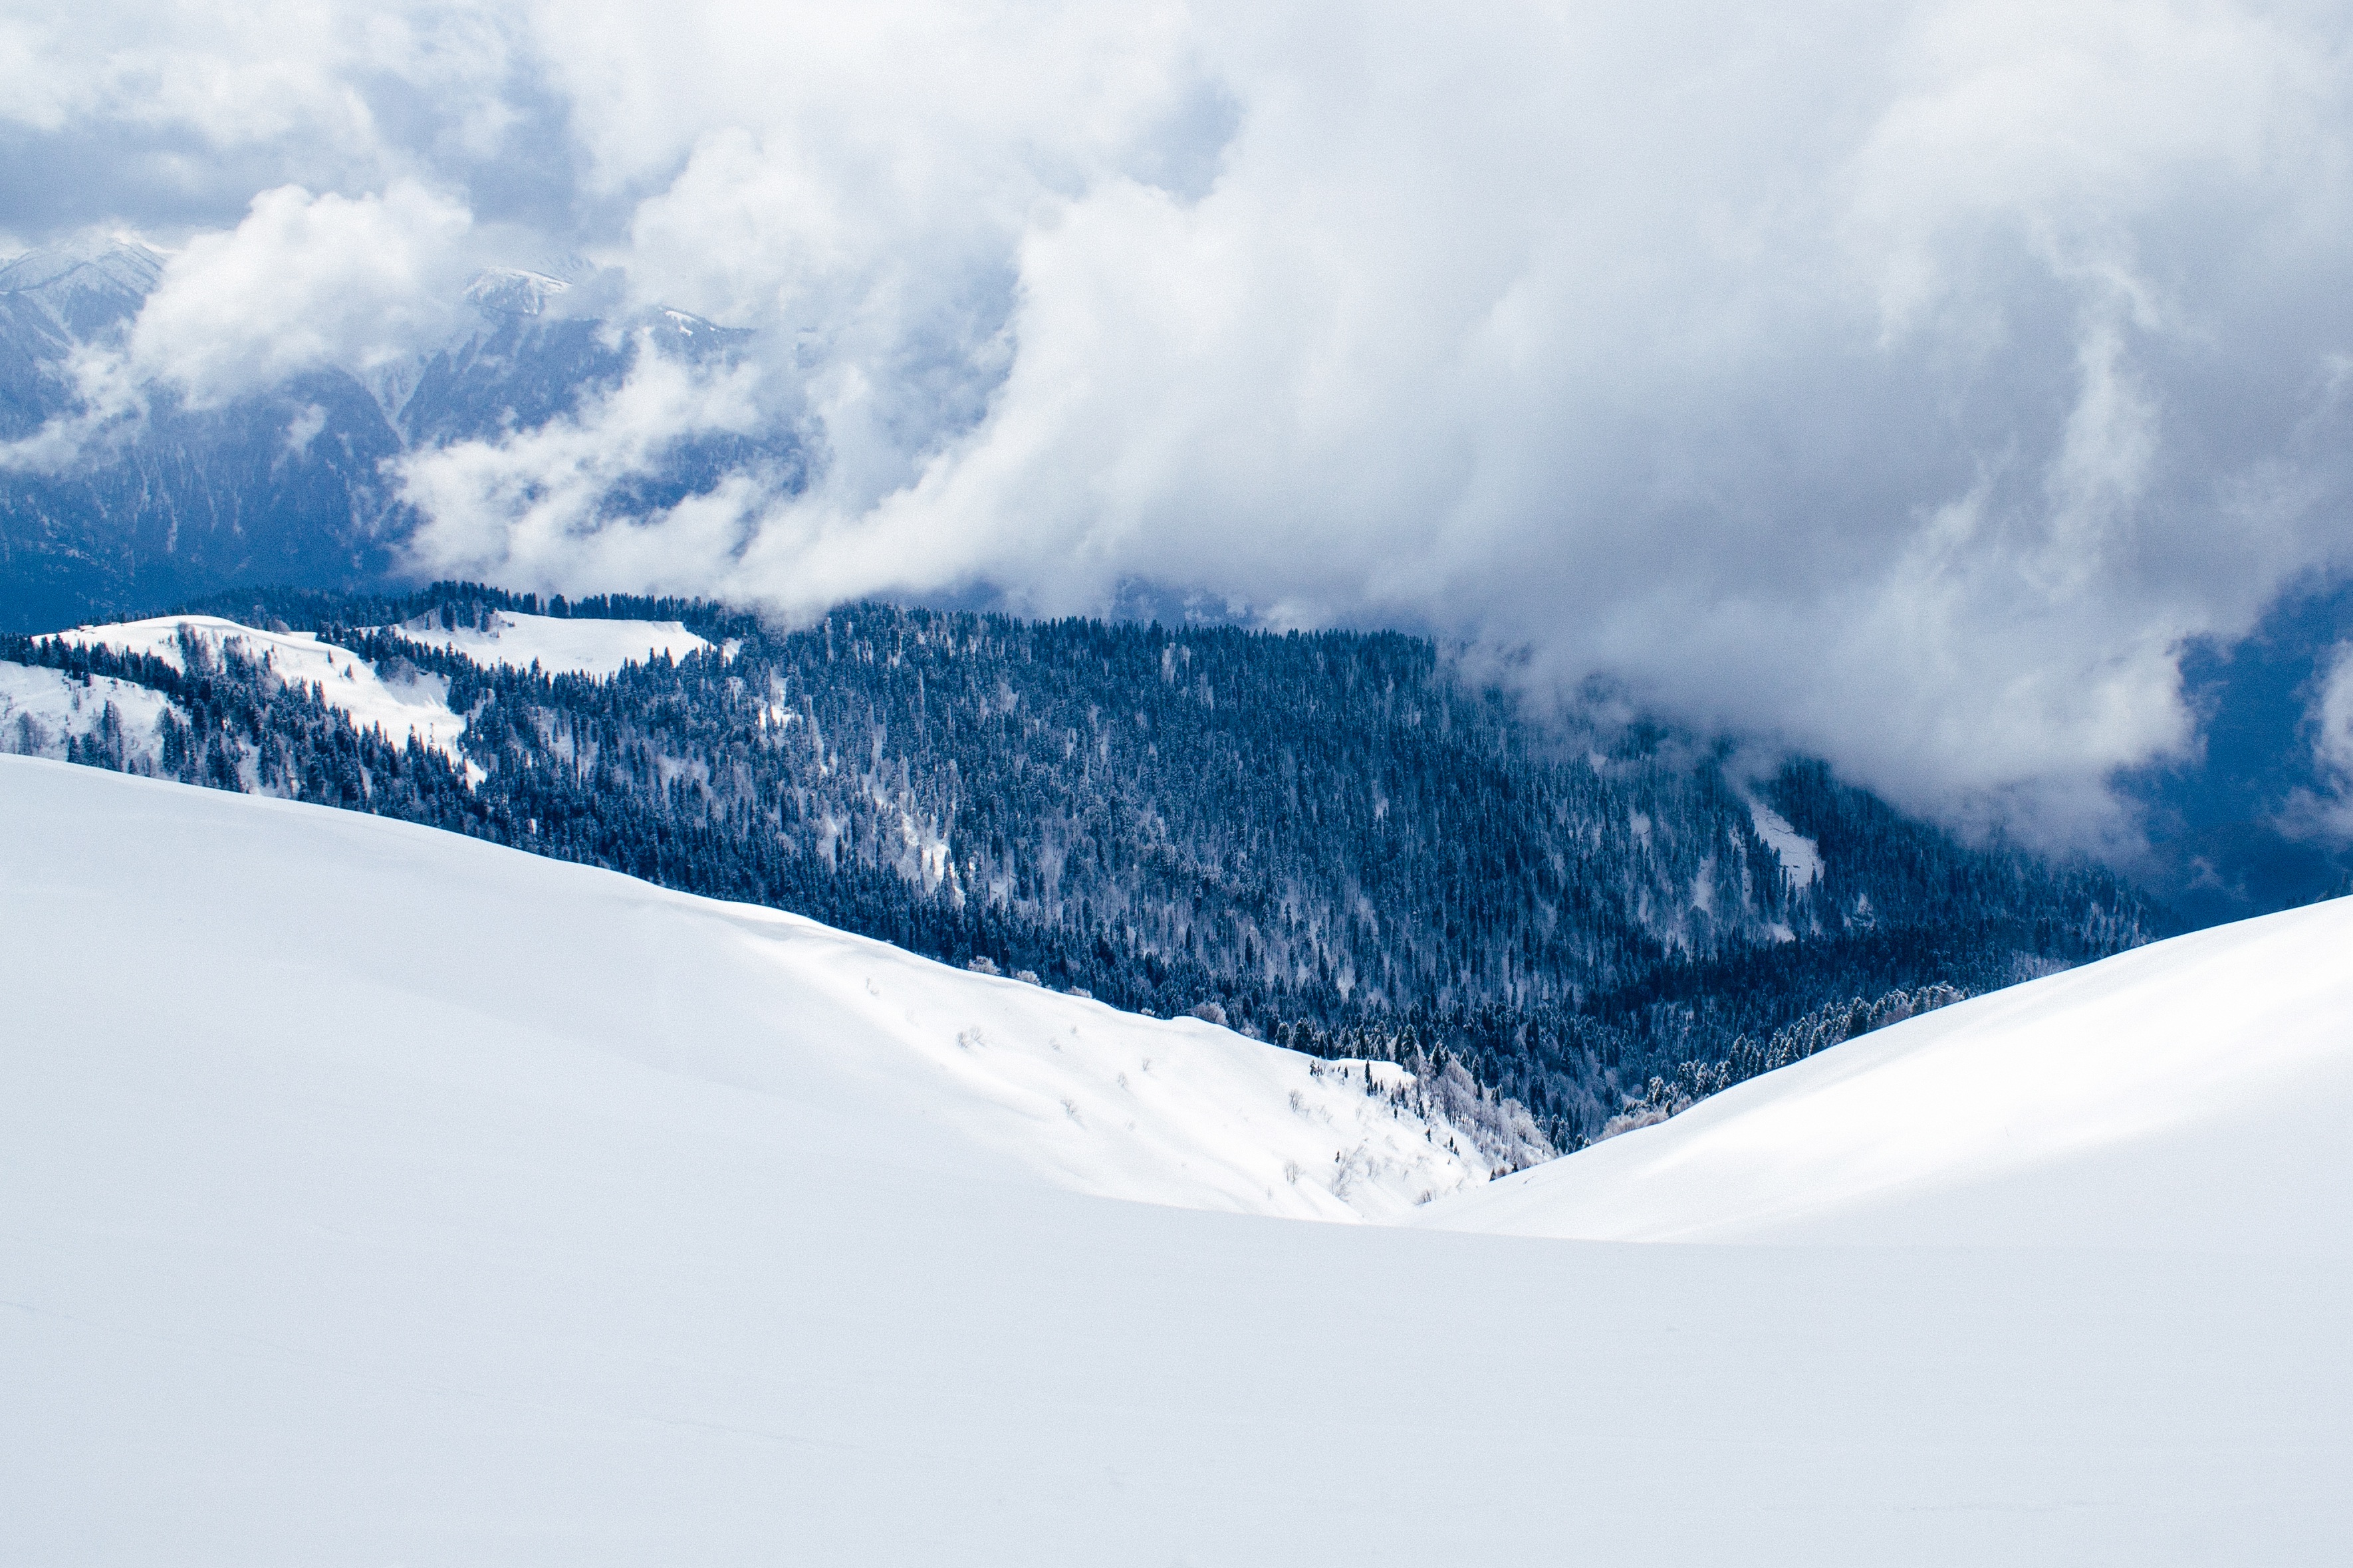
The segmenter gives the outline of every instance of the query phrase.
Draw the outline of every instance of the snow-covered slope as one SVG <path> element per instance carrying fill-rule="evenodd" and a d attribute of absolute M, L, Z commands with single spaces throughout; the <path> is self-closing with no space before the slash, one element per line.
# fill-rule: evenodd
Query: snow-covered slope
<path fill-rule="evenodd" d="M 1811 887 L 1821 876 L 1823 864 L 1817 842 L 1800 834 L 1788 820 L 1758 799 L 1748 800 L 1754 828 L 1779 862 L 1784 879 L 1795 889 Z"/>
<path fill-rule="evenodd" d="M 2183 936 L 1904 1022 L 1738 1086 L 1674 1118 L 1430 1209 L 1425 1223 L 1510 1234 L 1644 1240 L 1801 1240 L 2353 1251 L 2353 899 Z"/>
<path fill-rule="evenodd" d="M 491 614 L 487 627 L 444 626 L 434 615 L 422 616 L 394 628 L 406 639 L 454 651 L 483 666 L 504 665 L 525 669 L 534 662 L 550 674 L 567 672 L 608 679 L 628 662 L 644 662 L 659 654 L 680 659 L 712 646 L 681 623 L 619 619 L 553 617 L 501 611 Z"/>
<path fill-rule="evenodd" d="M 53 669 L 0 661 L 0 752 L 63 759 L 69 737 L 87 738 L 100 731 L 111 704 L 120 727 L 125 761 L 151 772 L 161 750 L 159 722 L 174 705 L 151 689 L 103 676 L 84 681 Z"/>
<path fill-rule="evenodd" d="M 407 669 L 388 679 L 375 667 L 309 632 L 271 632 L 214 616 L 183 616 L 83 627 L 58 634 L 64 641 L 159 657 L 178 668 L 184 664 L 183 631 L 200 641 L 213 659 L 231 647 L 243 658 L 264 662 L 281 681 L 317 685 L 326 703 L 346 713 L 361 730 L 379 726 L 396 742 L 411 734 L 456 761 L 467 720 L 448 707 L 448 680 L 427 671 Z M 486 629 L 444 627 L 428 616 L 395 628 L 407 640 L 451 650 L 483 665 L 503 664 L 607 679 L 626 664 L 660 655 L 680 658 L 712 646 L 677 622 L 551 617 L 499 612 Z"/>
<path fill-rule="evenodd" d="M 344 712 L 363 731 L 377 726 L 396 742 L 413 734 L 422 742 L 457 759 L 456 745 L 466 721 L 447 706 L 448 682 L 444 678 L 414 669 L 389 682 L 369 663 L 309 632 L 270 632 L 213 616 L 184 616 L 84 627 L 57 634 L 61 641 L 156 657 L 176 668 L 184 668 L 183 632 L 196 639 L 215 660 L 229 647 L 244 658 L 264 663 L 281 682 L 318 685 L 324 702 Z"/>
<path fill-rule="evenodd" d="M 571 1039 L 583 1048 L 655 1059 L 669 1070 L 744 1077 L 939 1147 L 962 1148 L 976 1173 L 1029 1173 L 1071 1191 L 1157 1203 L 1333 1220 L 1390 1215 L 1488 1177 L 1468 1135 L 1370 1089 L 1403 1077 L 1392 1064 L 1327 1064 L 1189 1018 L 1155 1021 L 1019 981 L 960 971 L 788 914 L 666 891 L 617 875 L 478 847 L 450 834 L 305 806 L 281 820 L 195 790 L 161 784 L 137 796 L 131 814 L 192 862 L 174 882 L 243 894 L 216 962 L 233 968 L 248 942 L 264 942 L 284 970 L 314 970 L 307 988 L 277 998 L 322 1017 L 343 1008 L 347 983 L 419 986 L 409 1008 L 498 1008 L 504 970 L 518 963 L 577 976 L 582 992 L 655 990 L 677 1003 L 669 1017 L 638 998 L 573 1016 Z M 27 814 L 55 815 L 42 790 L 87 795 L 84 773 L 37 780 Z M 387 925 L 403 944 L 393 975 L 376 976 Z M 705 1031 L 723 1038 L 689 1049 L 671 1042 Z M 471 956 L 448 949 L 459 931 Z"/>
<path fill-rule="evenodd" d="M 1072 1187 L 1346 1217 L 1256 1152 L 1370 1138 L 1363 1092 L 1256 1044 L 937 968 L 796 921 L 356 815 L 0 757 L 0 1562 L 92 1564 L 1279 1564 L 1570 1562 L 1604 1564 L 2306 1563 L 2342 1560 L 2353 1541 L 2353 1370 L 2341 1323 L 2352 1268 L 2328 1258 L 2010 1248 L 1630 1247 L 1276 1219 L 1084 1195 Z"/>

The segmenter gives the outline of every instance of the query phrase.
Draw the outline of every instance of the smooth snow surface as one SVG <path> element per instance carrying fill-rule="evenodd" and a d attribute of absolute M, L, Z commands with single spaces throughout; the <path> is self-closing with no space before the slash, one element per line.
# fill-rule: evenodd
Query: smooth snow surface
<path fill-rule="evenodd" d="M 2353 900 L 2342 900 L 2178 938 L 1908 1020 L 1736 1087 L 1677 1116 L 1446 1203 L 1422 1216 L 1430 1225 L 1522 1235 L 1610 1239 L 2113 1247 L 2353 1253 Z"/>
<path fill-rule="evenodd" d="M 324 702 L 348 715 L 361 731 L 378 726 L 396 743 L 414 734 L 422 743 L 460 761 L 456 745 L 466 721 L 447 706 L 448 681 L 441 677 L 413 669 L 397 680 L 385 680 L 374 666 L 310 632 L 270 632 L 213 616 L 160 616 L 136 622 L 85 627 L 57 634 L 62 641 L 157 657 L 177 668 L 184 668 L 183 628 L 205 645 L 209 657 L 217 659 L 225 647 L 234 647 L 242 658 L 264 662 L 280 682 L 318 685 Z"/>
<path fill-rule="evenodd" d="M 63 759 L 68 737 L 87 737 L 100 728 L 107 705 L 114 705 L 124 739 L 125 757 L 152 769 L 161 753 L 160 721 L 174 706 L 153 689 L 106 677 L 94 677 L 86 682 L 58 670 L 0 661 L 0 752 Z"/>
<path fill-rule="evenodd" d="M 678 660 L 712 646 L 680 623 L 620 619 L 567 618 L 501 612 L 491 615 L 488 629 L 443 627 L 431 614 L 392 628 L 408 640 L 457 652 L 480 665 L 528 668 L 535 660 L 546 673 L 575 673 L 605 679 L 617 673 L 628 662 L 643 663 L 660 654 Z"/>
<path fill-rule="evenodd" d="M 1292 1221 L 1078 1194 L 1078 1184 L 1214 1205 L 1286 1201 L 1252 1151 L 1312 1124 L 1270 1091 L 1351 1094 L 1264 1047 L 929 965 L 791 920 L 356 815 L 0 757 L 0 1563 L 97 1564 L 1656 1564 L 2315 1563 L 2353 1548 L 2353 1352 L 2343 1329 L 2351 1271 L 2334 1256 L 2076 1247 L 1630 1246 Z M 1130 1103 L 1144 1112 L 1132 1145 L 1103 1128 Z"/>

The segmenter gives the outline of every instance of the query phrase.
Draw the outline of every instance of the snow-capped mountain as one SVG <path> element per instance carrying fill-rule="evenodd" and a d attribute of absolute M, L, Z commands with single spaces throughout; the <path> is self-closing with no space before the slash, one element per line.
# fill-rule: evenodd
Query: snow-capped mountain
<path fill-rule="evenodd" d="M 366 390 L 347 374 L 306 373 L 267 393 L 194 410 L 160 393 L 138 418 L 93 433 L 71 458 L 0 464 L 0 626 L 59 625 L 88 617 L 94 608 L 159 605 L 217 584 L 254 576 L 318 583 L 375 580 L 388 569 L 400 528 L 379 468 L 402 447 Z M 127 241 L 96 240 L 32 252 L 0 268 L 0 442 L 26 440 L 80 407 L 71 361 L 79 352 L 118 345 L 162 271 L 158 253 Z"/>
<path fill-rule="evenodd" d="M 22 344 L 26 331 L 58 344 L 91 341 L 132 320 L 160 280 L 166 258 L 138 241 L 89 235 L 54 247 L 30 251 L 0 267 L 0 312 L 5 312 L 11 349 Z"/>
<path fill-rule="evenodd" d="M 2348 994 L 2334 910 L 2168 945 L 1849 1045 L 1725 1098 L 1774 1100 L 1746 1158 L 1660 1163 L 1660 1215 L 1754 1214 L 1762 1196 L 1848 1214 L 1857 1159 L 1894 1171 L 1931 1205 L 1993 1171 L 2061 1211 L 2097 1200 L 2097 1223 L 2046 1224 L 2025 1203 L 1975 1204 L 1969 1247 L 1920 1247 L 1935 1226 L 1827 1224 L 1804 1246 L 1611 1245 L 1351 1222 L 1411 1214 L 1465 1226 L 1520 1184 L 1444 1163 L 1443 1131 L 1334 1069 L 1192 1021 L 1156 1022 L 924 962 L 769 911 L 711 902 L 399 822 L 0 757 L 0 1203 L 1 1557 L 20 1562 L 1106 1564 L 1568 1561 L 1636 1564 L 2313 1563 L 2353 1545 L 2353 1370 L 2340 1351 L 2348 1263 L 2327 1220 L 2345 1161 L 2310 1134 L 2343 1108 Z M 1979 1115 L 1937 1065 L 1968 1035 L 2028 1102 L 2019 1158 L 1994 1134 L 1916 1140 Z M 1336 1180 L 1351 1149 L 1381 1138 L 1479 1190 L 1425 1206 L 1399 1170 Z M 2077 1158 L 2137 1129 L 2211 1156 L 2170 1182 Z M 1705 1109 L 1534 1173 L 1571 1177 L 1704 1127 Z M 2126 1049 L 2071 1027 L 2139 1029 L 2159 1059 L 2135 1078 Z M 1851 1122 L 1843 1086 L 1864 1087 L 1875 1121 Z M 2193 1180 L 2200 1220 L 2164 1229 Z M 1805 1139 L 1831 1122 L 1851 1131 L 1818 1158 Z"/>
<path fill-rule="evenodd" d="M 559 306 L 575 287 L 570 279 L 525 268 L 494 268 L 480 275 L 466 290 L 467 300 L 487 313 L 535 318 L 548 314 L 552 306 Z"/>

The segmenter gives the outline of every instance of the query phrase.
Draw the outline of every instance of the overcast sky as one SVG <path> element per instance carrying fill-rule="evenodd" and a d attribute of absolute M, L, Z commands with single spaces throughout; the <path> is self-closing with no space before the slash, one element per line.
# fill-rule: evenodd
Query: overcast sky
<path fill-rule="evenodd" d="M 2339 6 L 2130 4 L 1421 5 L 599 3 L 506 7 L 269 0 L 232 6 L 8 2 L 0 21 L 0 225 L 16 248 L 100 224 L 146 234 L 175 254 L 120 374 L 227 397 L 319 363 L 379 375 L 451 328 L 459 290 L 484 265 L 587 268 L 603 300 L 680 307 L 761 334 L 744 364 L 703 374 L 659 362 L 575 424 L 411 457 L 402 478 L 427 518 L 417 565 L 533 588 L 706 591 L 801 613 L 849 595 L 989 591 L 1034 612 L 1099 611 L 1134 581 L 1264 625 L 1398 624 L 1510 648 L 1540 683 L 1604 673 L 1673 713 L 1818 751 L 1910 803 L 1952 811 L 2004 803 L 2082 832 L 2098 824 L 2103 778 L 2189 741 L 2174 657 L 2185 636 L 2238 634 L 2289 584 L 2347 567 L 2353 327 L 2353 31 Z M 683 433 L 789 429 L 816 455 L 813 482 L 788 495 L 755 468 L 668 515 L 596 523 L 601 496 Z"/>

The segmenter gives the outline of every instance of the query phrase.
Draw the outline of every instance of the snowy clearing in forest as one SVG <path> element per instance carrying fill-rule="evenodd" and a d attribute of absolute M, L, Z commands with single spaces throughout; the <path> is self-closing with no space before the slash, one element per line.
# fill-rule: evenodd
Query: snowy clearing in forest
<path fill-rule="evenodd" d="M 1821 875 L 1823 865 L 1817 841 L 1799 833 L 1794 826 L 1769 806 L 1751 797 L 1748 803 L 1756 832 L 1775 856 L 1789 886 L 1798 889 L 1810 888 Z"/>
<path fill-rule="evenodd" d="M 679 660 L 713 646 L 681 623 L 583 617 L 558 617 L 500 611 L 489 614 L 485 626 L 444 625 L 436 611 L 386 629 L 407 640 L 452 651 L 485 667 L 502 665 L 524 670 L 536 662 L 546 674 L 573 673 L 607 679 L 630 662 L 647 662 L 658 655 Z"/>

